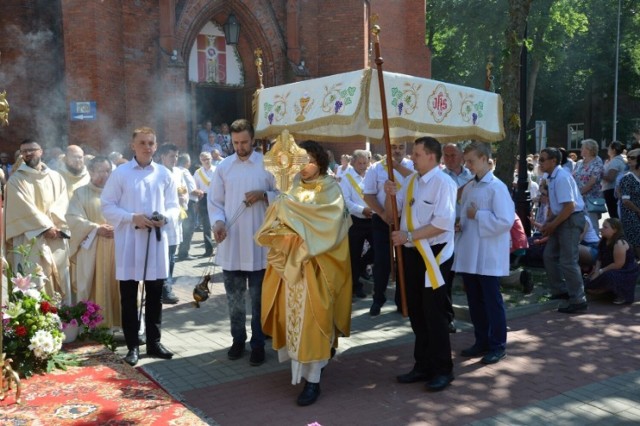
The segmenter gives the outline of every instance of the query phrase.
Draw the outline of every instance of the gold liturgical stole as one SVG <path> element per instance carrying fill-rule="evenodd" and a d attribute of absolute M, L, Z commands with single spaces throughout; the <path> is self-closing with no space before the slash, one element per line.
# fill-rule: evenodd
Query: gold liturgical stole
<path fill-rule="evenodd" d="M 276 142 L 270 151 L 267 152 L 264 157 L 264 166 L 266 170 L 273 174 L 276 180 L 276 185 L 282 193 L 287 193 L 290 189 L 293 183 L 293 178 L 309 161 L 309 157 L 305 150 L 301 148 L 296 144 L 294 139 L 286 129 L 276 138 Z"/>

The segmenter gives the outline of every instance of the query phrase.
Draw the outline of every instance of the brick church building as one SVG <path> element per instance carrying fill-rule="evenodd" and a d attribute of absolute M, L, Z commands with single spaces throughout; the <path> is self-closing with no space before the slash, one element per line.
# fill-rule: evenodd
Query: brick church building
<path fill-rule="evenodd" d="M 365 68 L 370 62 L 370 20 L 375 14 L 382 29 L 381 44 L 385 70 L 430 77 L 430 55 L 425 43 L 425 0 L 16 0 L 3 0 L 0 7 L 0 92 L 6 90 L 11 109 L 9 127 L 0 127 L 0 150 L 13 152 L 23 138 L 34 137 L 47 147 L 77 144 L 93 148 L 96 152 L 127 151 L 131 132 L 137 126 L 148 125 L 156 129 L 159 142 L 172 142 L 195 153 L 198 149 L 195 134 L 199 124 L 208 118 L 217 124 L 251 116 L 251 99 L 259 83 L 254 51 L 262 50 L 263 80 L 266 87 Z M 225 36 L 225 23 L 230 31 L 239 30 L 236 45 Z"/>

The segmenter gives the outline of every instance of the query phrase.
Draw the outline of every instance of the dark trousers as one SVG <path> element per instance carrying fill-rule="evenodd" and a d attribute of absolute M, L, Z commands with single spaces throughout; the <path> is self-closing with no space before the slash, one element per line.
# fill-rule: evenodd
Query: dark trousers
<path fill-rule="evenodd" d="M 134 280 L 120 281 L 121 309 L 122 326 L 128 350 L 138 347 L 138 332 L 140 328 L 138 309 L 137 302 L 139 282 Z M 145 294 L 145 322 L 147 345 L 159 343 L 161 336 L 160 330 L 162 309 L 161 298 L 164 280 L 147 281 L 144 282 Z"/>
<path fill-rule="evenodd" d="M 447 297 L 447 314 L 449 323 L 453 322 L 455 318 L 455 314 L 452 301 L 453 301 L 452 294 L 453 282 L 455 278 L 456 272 L 451 269 L 448 275 L 444 276 L 445 281 L 445 285 Z M 454 257 L 452 256 L 451 260 L 453 263 Z"/>
<path fill-rule="evenodd" d="M 414 370 L 430 375 L 436 375 L 451 374 L 453 367 L 448 329 L 447 302 L 446 288 L 444 286 L 434 289 L 430 286 L 425 286 L 425 276 L 426 266 L 418 250 L 414 248 L 403 247 L 403 253 L 405 265 L 404 270 L 408 312 L 412 329 L 415 335 L 414 354 L 415 363 Z M 447 276 L 454 260 L 449 259 L 439 266 L 443 276 Z M 431 247 L 436 256 L 445 245 L 441 244 Z"/>
<path fill-rule="evenodd" d="M 205 247 L 205 254 L 210 256 L 213 252 L 213 246 L 211 226 L 208 212 L 207 201 L 207 194 L 205 194 L 202 199 L 198 200 L 198 208 L 200 223 L 202 225 L 203 235 Z"/>
<path fill-rule="evenodd" d="M 605 199 L 608 213 L 611 218 L 619 218 L 618 211 L 618 205 L 617 200 L 614 193 L 615 189 L 614 188 L 602 191 L 604 199 Z"/>
<path fill-rule="evenodd" d="M 246 293 L 248 288 L 251 301 L 251 336 L 250 343 L 251 349 L 265 347 L 265 338 L 261 324 L 261 305 L 262 283 L 265 274 L 265 270 L 252 271 L 229 271 L 223 270 L 223 280 L 227 298 L 231 327 L 231 333 L 234 343 L 243 343 L 247 341 L 246 322 Z"/>
<path fill-rule="evenodd" d="M 385 293 L 389 282 L 391 267 L 390 239 L 389 235 L 390 229 L 389 225 L 375 214 L 372 219 L 374 256 L 373 273 L 374 287 L 373 302 L 382 306 L 386 301 L 386 297 Z M 399 292 L 396 291 L 395 300 L 397 306 L 400 306 L 399 299 Z"/>
<path fill-rule="evenodd" d="M 352 279 L 352 284 L 354 292 L 362 290 L 363 285 L 360 281 L 360 277 L 368 264 L 373 263 L 374 259 L 374 251 L 371 219 L 364 219 L 351 215 L 353 223 L 348 232 L 351 263 Z M 364 255 L 362 253 L 365 241 L 369 242 L 370 249 Z"/>
<path fill-rule="evenodd" d="M 178 251 L 178 257 L 183 258 L 189 255 L 189 252 L 194 231 L 196 222 L 196 201 L 189 200 L 187 210 L 187 217 L 182 223 L 183 237 L 183 241 L 180 243 Z"/>
<path fill-rule="evenodd" d="M 507 333 L 506 330 L 506 313 L 504 304 L 500 289 L 499 277 L 472 274 L 466 273 L 462 273 L 467 295 L 470 317 L 474 326 L 475 341 L 475 345 L 483 348 L 487 348 L 492 351 L 504 350 L 506 346 Z"/>

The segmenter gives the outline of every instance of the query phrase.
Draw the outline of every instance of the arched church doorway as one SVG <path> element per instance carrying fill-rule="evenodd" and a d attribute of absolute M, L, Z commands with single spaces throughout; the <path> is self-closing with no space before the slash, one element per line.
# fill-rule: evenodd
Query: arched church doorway
<path fill-rule="evenodd" d="M 220 25 L 213 21 L 208 21 L 197 35 L 190 52 L 188 67 L 188 76 L 191 89 L 191 133 L 190 150 L 195 153 L 200 152 L 200 143 L 197 138 L 198 132 L 205 121 L 210 120 L 215 130 L 223 123 L 229 124 L 237 118 L 244 117 L 246 112 L 245 79 L 243 66 L 236 45 L 227 45 L 224 32 Z"/>

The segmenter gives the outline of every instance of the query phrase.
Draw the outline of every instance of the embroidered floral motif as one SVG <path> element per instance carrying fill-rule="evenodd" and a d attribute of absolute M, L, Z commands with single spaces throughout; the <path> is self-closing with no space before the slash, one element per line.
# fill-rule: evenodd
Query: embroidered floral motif
<path fill-rule="evenodd" d="M 342 83 L 337 83 L 330 87 L 325 87 L 325 95 L 322 104 L 322 110 L 325 112 L 332 112 L 337 114 L 344 110 L 345 107 L 353 102 L 352 99 L 356 93 L 357 88 L 352 86 L 342 90 Z"/>
<path fill-rule="evenodd" d="M 440 123 L 445 119 L 453 107 L 453 103 L 444 85 L 442 84 L 438 84 L 428 99 L 428 108 L 435 122 Z"/>
<path fill-rule="evenodd" d="M 472 121 L 472 125 L 476 125 L 479 119 L 483 117 L 483 111 L 484 105 L 482 101 L 474 103 L 473 100 L 473 95 L 459 93 L 462 101 L 461 103 L 460 114 L 463 120 L 466 122 Z"/>
<path fill-rule="evenodd" d="M 391 88 L 392 99 L 391 103 L 396 109 L 400 117 L 403 113 L 410 116 L 415 110 L 418 102 L 418 92 L 422 86 L 421 84 L 412 84 L 407 82 L 404 84 L 405 88 L 404 90 L 396 87 Z"/>

